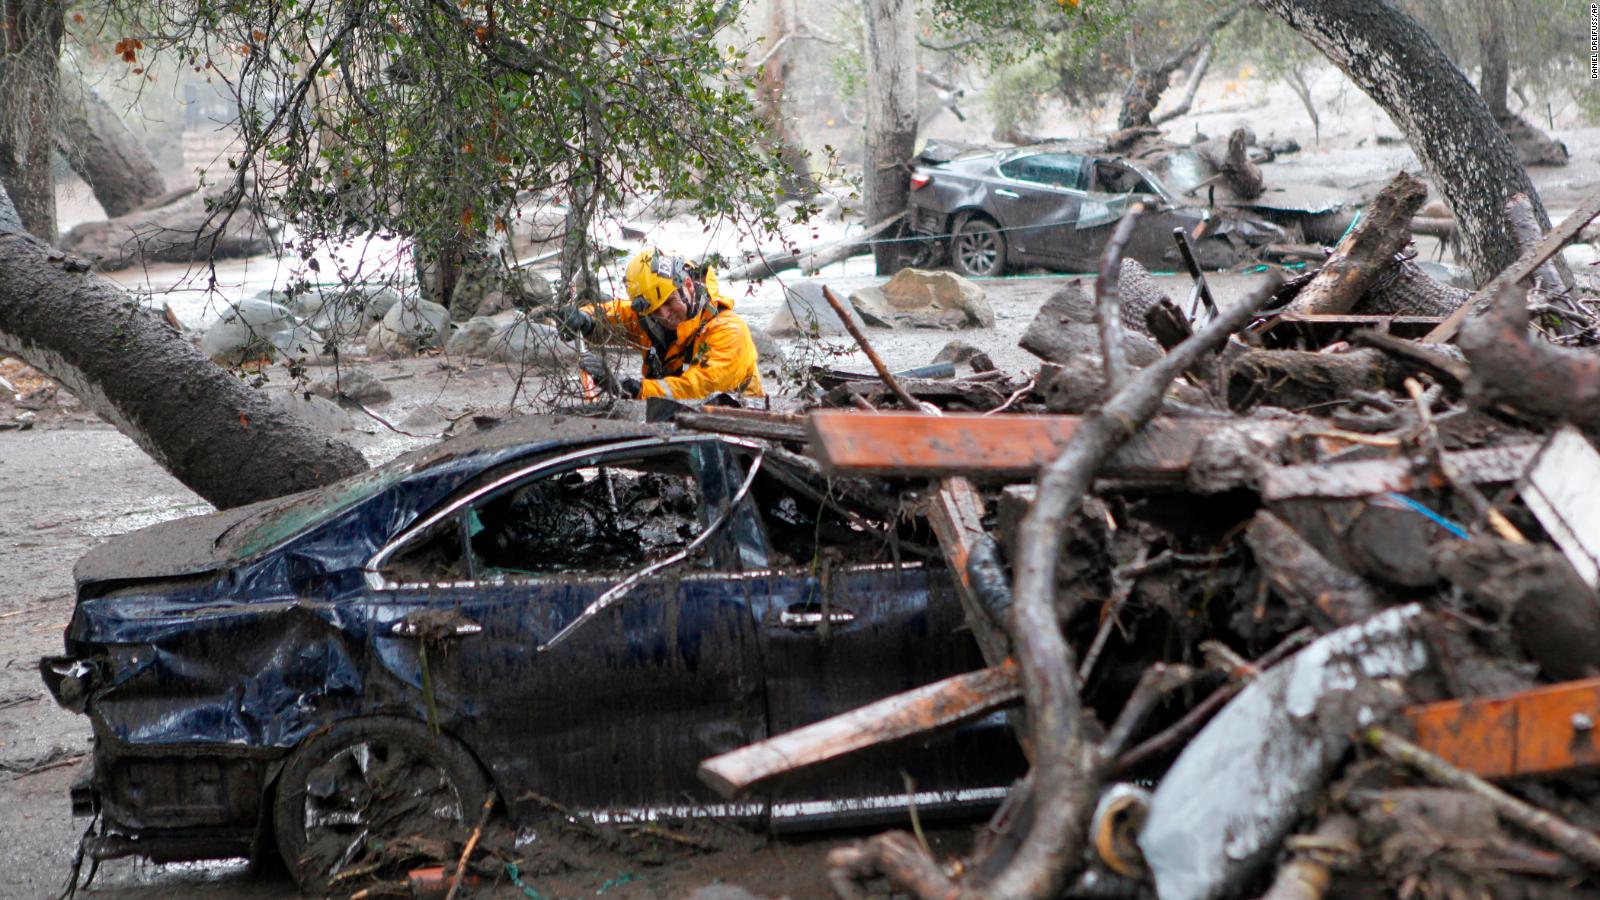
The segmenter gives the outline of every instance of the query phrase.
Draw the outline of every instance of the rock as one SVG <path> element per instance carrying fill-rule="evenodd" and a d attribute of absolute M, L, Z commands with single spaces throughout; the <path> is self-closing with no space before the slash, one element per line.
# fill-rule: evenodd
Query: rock
<path fill-rule="evenodd" d="M 444 307 L 430 301 L 418 299 L 397 303 L 390 308 L 381 321 L 370 330 L 367 340 L 368 352 L 375 356 L 393 357 L 410 355 L 423 350 L 442 347 L 449 332 L 449 313 Z"/>
<path fill-rule="evenodd" d="M 574 368 L 577 364 L 578 356 L 575 350 L 563 341 L 554 327 L 530 320 L 518 313 L 511 323 L 498 329 L 491 340 L 489 348 L 492 359 L 514 365 L 548 369 Z"/>
<path fill-rule="evenodd" d="M 1019 342 L 1019 346 L 1045 361 L 1063 364 L 1083 358 L 1099 366 L 1100 345 L 1097 327 L 1094 323 L 1093 304 L 1078 283 L 1074 282 L 1051 296 L 1040 309 Z M 1123 342 L 1130 366 L 1145 367 L 1161 357 L 1164 353 L 1152 339 L 1136 332 L 1126 331 Z"/>
<path fill-rule="evenodd" d="M 218 364 L 227 367 L 235 367 L 251 361 L 263 359 L 273 360 L 277 358 L 277 349 L 265 334 L 239 322 L 220 322 L 207 329 L 200 340 L 200 350 L 209 358 Z"/>
<path fill-rule="evenodd" d="M 274 327 L 293 322 L 295 317 L 290 308 L 283 304 L 260 296 L 252 298 L 246 298 L 229 305 L 223 312 L 220 321 L 224 323 L 233 323 L 237 322 L 256 327 L 270 326 Z"/>
<path fill-rule="evenodd" d="M 865 288 L 852 294 L 849 301 L 865 321 L 887 327 L 904 326 L 930 328 L 993 328 L 995 315 L 987 301 L 983 289 L 966 278 L 951 272 L 908 269 L 901 270 L 882 286 Z"/>
<path fill-rule="evenodd" d="M 844 336 L 848 333 L 822 294 L 822 283 L 806 280 L 785 286 L 785 304 L 766 325 L 766 332 L 775 337 L 825 337 Z M 858 327 L 863 324 L 858 313 L 850 310 L 852 320 Z"/>
<path fill-rule="evenodd" d="M 260 297 L 240 300 L 225 310 L 220 321 L 209 328 L 201 339 L 200 348 L 210 358 L 222 365 L 235 366 L 254 360 L 283 358 L 312 360 L 320 357 L 326 338 L 297 317 L 285 305 Z"/>
<path fill-rule="evenodd" d="M 311 387 L 312 393 L 318 396 L 337 401 L 341 394 L 350 399 L 363 404 L 383 402 L 392 398 L 392 393 L 378 378 L 363 370 L 346 368 L 328 374 Z"/>
<path fill-rule="evenodd" d="M 492 339 L 498 330 L 505 325 L 509 325 L 514 318 L 514 314 L 503 314 L 493 317 L 474 317 L 461 324 L 451 335 L 445 346 L 445 354 L 452 356 L 464 356 L 480 358 L 489 358 Z"/>
<path fill-rule="evenodd" d="M 963 364 L 968 362 L 976 356 L 982 355 L 982 351 L 976 347 L 966 342 L 958 340 L 951 340 L 932 359 L 933 363 L 951 362 L 958 364 Z"/>
<path fill-rule="evenodd" d="M 758 367 L 763 374 L 778 374 L 787 362 L 786 355 L 781 347 L 773 337 L 761 328 L 751 325 L 749 329 L 752 339 L 758 354 Z"/>
<path fill-rule="evenodd" d="M 334 433 L 353 428 L 353 422 L 348 413 L 336 403 L 323 397 L 298 392 L 286 393 L 275 393 L 270 397 L 273 404 L 303 419 L 316 429 L 325 433 Z"/>

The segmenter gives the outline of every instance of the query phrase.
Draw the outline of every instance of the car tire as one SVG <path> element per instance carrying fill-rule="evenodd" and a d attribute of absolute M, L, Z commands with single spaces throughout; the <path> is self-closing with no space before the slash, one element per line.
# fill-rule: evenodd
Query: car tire
<path fill-rule="evenodd" d="M 290 755 L 278 779 L 274 802 L 274 831 L 282 859 L 303 892 L 322 895 L 340 870 L 361 859 L 356 844 L 371 834 L 440 834 L 477 818 L 489 785 L 475 758 L 458 742 L 446 735 L 435 735 L 420 722 L 396 717 L 345 719 L 303 742 Z"/>
<path fill-rule="evenodd" d="M 949 255 L 951 267 L 960 274 L 969 277 L 991 277 L 1004 274 L 1006 267 L 1006 242 L 1003 234 L 991 220 L 975 216 L 962 223 L 951 238 Z"/>

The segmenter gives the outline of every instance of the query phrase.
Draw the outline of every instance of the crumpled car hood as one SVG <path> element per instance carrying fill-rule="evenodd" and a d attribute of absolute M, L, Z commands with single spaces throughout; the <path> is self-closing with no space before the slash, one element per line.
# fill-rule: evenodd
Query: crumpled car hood
<path fill-rule="evenodd" d="M 106 540 L 86 553 L 73 568 L 76 585 L 105 580 L 137 580 L 197 574 L 217 569 L 229 562 L 229 555 L 218 547 L 218 539 L 234 526 L 268 510 L 293 502 L 297 494 L 210 514 L 194 516 L 159 523 Z"/>

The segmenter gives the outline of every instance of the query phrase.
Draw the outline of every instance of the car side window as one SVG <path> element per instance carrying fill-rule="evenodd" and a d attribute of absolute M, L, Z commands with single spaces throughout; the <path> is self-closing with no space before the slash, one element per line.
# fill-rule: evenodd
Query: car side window
<path fill-rule="evenodd" d="M 814 566 L 823 557 L 850 564 L 876 564 L 917 559 L 937 551 L 935 540 L 922 518 L 885 515 L 885 511 L 855 501 L 847 491 L 809 484 L 794 472 L 784 478 L 780 463 L 772 463 L 755 477 L 750 498 L 759 516 L 770 554 L 769 565 L 779 569 Z"/>
<path fill-rule="evenodd" d="M 1000 172 L 1008 178 L 1061 188 L 1078 190 L 1083 188 L 1082 181 L 1086 158 L 1075 154 L 1057 153 L 1041 153 L 1015 158 L 1000 165 Z"/>
<path fill-rule="evenodd" d="M 1125 166 L 1103 161 L 1094 163 L 1093 174 L 1089 190 L 1093 192 L 1115 194 L 1157 194 L 1156 190 L 1141 174 Z"/>
<path fill-rule="evenodd" d="M 683 550 L 700 531 L 698 490 L 680 453 L 643 460 L 575 469 L 516 485 L 467 511 L 465 525 L 476 571 L 483 578 L 586 572 L 627 572 Z"/>
<path fill-rule="evenodd" d="M 423 584 L 469 580 L 501 580 L 576 573 L 613 574 L 629 572 L 685 549 L 703 529 L 700 493 L 688 453 L 680 447 L 626 457 L 597 459 L 557 471 L 530 475 L 488 493 L 409 539 L 381 569 L 384 578 L 394 584 Z"/>

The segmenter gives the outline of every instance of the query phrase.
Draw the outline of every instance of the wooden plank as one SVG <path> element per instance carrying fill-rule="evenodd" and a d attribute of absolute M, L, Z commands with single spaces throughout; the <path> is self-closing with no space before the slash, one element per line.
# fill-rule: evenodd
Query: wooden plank
<path fill-rule="evenodd" d="M 703 761 L 697 770 L 701 780 L 725 797 L 733 797 L 769 779 L 844 756 L 862 749 L 948 727 L 1008 705 L 1022 698 L 1020 676 L 1015 662 L 1009 659 L 997 666 L 947 678 Z"/>
<path fill-rule="evenodd" d="M 1594 738 L 1600 723 L 1600 677 L 1537 688 L 1510 695 L 1443 702 L 1409 708 L 1403 713 L 1413 729 L 1418 745 L 1458 767 L 1485 778 L 1504 778 L 1555 773 L 1600 766 L 1600 745 Z"/>
<path fill-rule="evenodd" d="M 845 411 L 813 412 L 807 423 L 811 453 L 830 473 L 899 476 L 961 476 L 992 479 L 1031 478 L 1060 454 L 1075 433 L 1083 417 L 1060 415 L 1004 415 L 950 414 L 938 417 L 896 413 L 869 415 Z M 1213 431 L 1230 423 L 1224 419 L 1154 419 L 1120 450 L 1102 470 L 1103 476 L 1158 483 L 1180 481 L 1198 444 Z"/>
<path fill-rule="evenodd" d="M 1586 438 L 1572 426 L 1568 425 L 1557 431 L 1539 453 L 1521 493 L 1524 501 L 1589 588 L 1600 586 L 1600 492 L 1600 455 Z"/>
<path fill-rule="evenodd" d="M 1502 286 L 1520 282 L 1530 276 L 1569 242 L 1576 238 L 1585 225 L 1600 214 L 1600 193 L 1585 201 L 1558 226 L 1547 233 L 1541 241 L 1526 252 L 1511 266 L 1482 287 L 1423 339 L 1428 342 L 1447 342 L 1454 339 L 1465 319 L 1490 298 L 1494 297 Z"/>
<path fill-rule="evenodd" d="M 1418 489 L 1443 487 L 1444 481 L 1437 472 L 1417 472 L 1412 461 L 1406 457 L 1277 467 L 1269 470 L 1263 478 L 1261 493 L 1263 501 L 1270 502 L 1304 498 L 1358 498 L 1393 492 L 1403 493 Z M 1505 483 L 1519 479 L 1534 459 L 1538 445 L 1521 444 L 1445 453 L 1444 461 L 1456 476 L 1471 483 Z"/>

